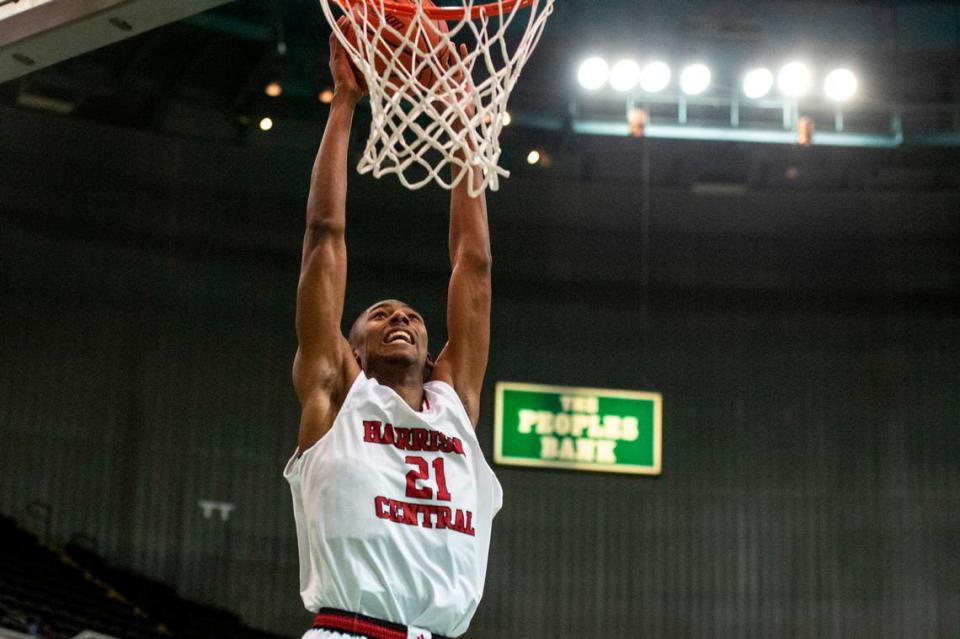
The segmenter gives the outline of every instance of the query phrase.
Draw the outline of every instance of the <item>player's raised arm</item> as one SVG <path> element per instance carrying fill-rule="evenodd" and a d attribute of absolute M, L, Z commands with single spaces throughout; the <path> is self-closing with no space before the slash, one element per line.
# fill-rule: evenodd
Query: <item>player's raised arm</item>
<path fill-rule="evenodd" d="M 347 269 L 345 240 L 347 173 L 347 155 L 354 107 L 364 93 L 347 56 L 333 35 L 330 39 L 331 66 L 335 84 L 335 92 L 322 141 L 312 171 L 297 299 L 296 324 L 299 345 L 293 368 L 293 380 L 302 408 L 299 442 L 300 451 L 304 451 L 318 441 L 330 428 L 349 385 L 359 370 L 340 328 L 343 310 Z"/>
<path fill-rule="evenodd" d="M 452 270 L 448 291 L 447 317 L 448 341 L 437 359 L 432 378 L 451 383 L 463 403 L 472 422 L 475 427 L 479 416 L 479 400 L 488 359 L 490 334 L 491 290 L 491 255 L 485 195 L 482 191 L 477 197 L 469 197 L 467 180 L 472 180 L 475 187 L 483 181 L 478 168 L 472 167 L 469 173 L 451 192 L 449 247 Z M 473 116 L 473 110 L 468 108 L 468 115 Z"/>

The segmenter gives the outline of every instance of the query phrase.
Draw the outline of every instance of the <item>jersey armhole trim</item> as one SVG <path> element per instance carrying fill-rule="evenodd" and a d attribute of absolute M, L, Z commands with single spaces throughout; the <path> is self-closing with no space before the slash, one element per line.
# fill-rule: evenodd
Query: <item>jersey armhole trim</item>
<path fill-rule="evenodd" d="M 453 387 L 445 381 L 437 380 L 432 380 L 427 384 L 441 386 L 446 389 L 438 392 L 437 386 L 433 386 L 430 390 L 439 395 L 447 395 L 450 400 L 454 402 L 457 408 L 466 421 L 470 426 L 468 430 L 479 447 L 479 439 L 477 433 L 477 425 L 473 424 L 464 404 L 459 395 Z"/>
<path fill-rule="evenodd" d="M 334 417 L 333 423 L 327 433 L 308 448 L 302 452 L 298 446 L 284 468 L 283 475 L 291 484 L 295 480 L 299 481 L 299 473 L 305 458 L 318 448 L 319 445 L 327 439 L 335 427 L 340 414 L 348 405 L 356 393 L 357 388 L 368 379 L 361 369 L 351 384 L 351 385 L 337 413 Z"/>
<path fill-rule="evenodd" d="M 450 399 L 455 400 L 457 406 L 467 418 L 468 422 L 470 421 L 466 408 L 456 391 L 452 386 L 445 381 L 439 380 L 431 380 L 424 385 L 425 387 L 429 385 L 434 386 L 428 390 L 440 395 L 448 395 Z M 438 392 L 437 387 L 439 386 L 446 388 L 443 392 Z"/>

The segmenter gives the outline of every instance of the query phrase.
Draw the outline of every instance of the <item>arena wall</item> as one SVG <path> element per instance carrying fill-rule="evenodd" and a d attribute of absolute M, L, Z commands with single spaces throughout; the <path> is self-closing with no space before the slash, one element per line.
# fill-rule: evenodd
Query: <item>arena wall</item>
<path fill-rule="evenodd" d="M 506 501 L 496 523 L 486 594 L 469 636 L 538 638 L 620 636 L 708 637 L 791 636 L 943 637 L 960 625 L 960 477 L 955 471 L 960 445 L 959 195 L 955 189 L 769 188 L 730 198 L 654 182 L 647 221 L 639 182 L 570 180 L 521 174 L 490 197 L 495 279 L 493 343 L 479 439 L 490 454 L 494 382 L 507 380 L 658 391 L 664 396 L 664 472 L 659 478 L 497 468 Z M 292 316 L 311 150 L 215 145 L 7 110 L 0 113 L 0 509 L 62 541 L 85 532 L 107 559 L 175 585 L 182 594 L 240 612 L 249 623 L 295 636 L 310 623 L 297 597 L 297 558 L 290 498 L 280 472 L 295 444 L 299 410 L 289 380 L 295 342 Z M 403 192 L 391 182 L 351 176 L 347 324 L 366 303 L 389 295 L 408 299 L 428 317 L 436 348 L 442 338 L 446 275 L 444 194 Z M 650 149 L 655 166 L 670 166 L 682 152 L 663 145 Z M 217 510 L 205 518 L 199 499 L 236 504 L 225 522 Z M 27 514 L 32 501 L 52 506 L 47 524 Z"/>

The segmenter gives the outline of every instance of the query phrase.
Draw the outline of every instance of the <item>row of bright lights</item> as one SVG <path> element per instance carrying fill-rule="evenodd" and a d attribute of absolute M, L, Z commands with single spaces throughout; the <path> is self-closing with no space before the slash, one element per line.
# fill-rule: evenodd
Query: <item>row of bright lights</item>
<path fill-rule="evenodd" d="M 584 61 L 579 67 L 578 80 L 583 89 L 592 91 L 597 90 L 608 84 L 616 91 L 624 92 L 632 90 L 638 86 L 647 93 L 656 93 L 666 88 L 671 81 L 671 68 L 663 61 L 653 61 L 641 67 L 636 61 L 629 59 L 621 60 L 610 66 L 604 58 L 593 57 Z M 790 62 L 782 67 L 776 77 L 776 83 L 779 90 L 785 97 L 798 98 L 808 94 L 813 85 L 813 74 L 807 66 L 800 62 Z M 824 78 L 824 91 L 828 98 L 840 102 L 848 100 L 857 92 L 857 78 L 849 69 L 840 68 L 832 71 Z M 709 89 L 712 78 L 710 69 L 705 64 L 697 63 L 686 66 L 681 72 L 679 80 L 680 89 L 687 95 L 697 95 Z M 774 75 L 769 69 L 760 67 L 750 70 L 743 77 L 742 89 L 745 96 L 751 99 L 763 98 L 773 89 Z"/>

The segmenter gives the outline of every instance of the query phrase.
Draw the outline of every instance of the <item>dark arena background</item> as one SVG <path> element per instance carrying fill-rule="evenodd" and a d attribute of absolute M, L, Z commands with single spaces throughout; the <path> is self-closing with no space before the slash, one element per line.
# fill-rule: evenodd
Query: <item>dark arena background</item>
<path fill-rule="evenodd" d="M 509 103 L 512 123 L 504 129 L 502 163 L 513 174 L 488 196 L 494 264 L 492 346 L 477 435 L 493 464 L 495 385 L 508 382 L 646 391 L 663 395 L 662 471 L 656 476 L 493 465 L 506 494 L 494 527 L 484 598 L 466 638 L 960 638 L 960 4 L 944 2 L 675 2 L 561 0 Z M 296 345 L 293 317 L 310 169 L 329 107 L 328 27 L 315 0 L 184 3 L 104 1 L 74 22 L 108 17 L 116 32 L 76 45 L 68 22 L 40 35 L 65 52 L 46 63 L 16 52 L 15 16 L 0 21 L 0 242 L 0 637 L 184 637 L 299 637 L 312 621 L 299 600 L 297 550 L 290 491 L 280 472 L 296 444 L 299 410 L 289 374 Z M 390 177 L 376 180 L 353 171 L 371 119 L 362 104 L 354 125 L 348 210 L 349 267 L 345 325 L 373 300 L 399 296 L 425 313 L 434 347 L 444 340 L 448 193 L 434 186 L 410 193 Z M 675 71 L 664 93 L 581 87 L 577 69 L 589 57 L 662 59 Z M 776 70 L 795 56 L 814 69 L 810 96 L 790 103 L 773 89 L 764 108 L 743 96 L 738 75 L 754 63 Z M 857 93 L 842 106 L 823 97 L 823 77 L 835 65 L 857 72 Z M 711 66 L 712 84 L 688 99 L 676 85 L 682 66 L 693 60 Z M 144 27 L 151 5 L 183 10 Z M 629 135 L 628 114 L 640 112 L 646 128 Z"/>

